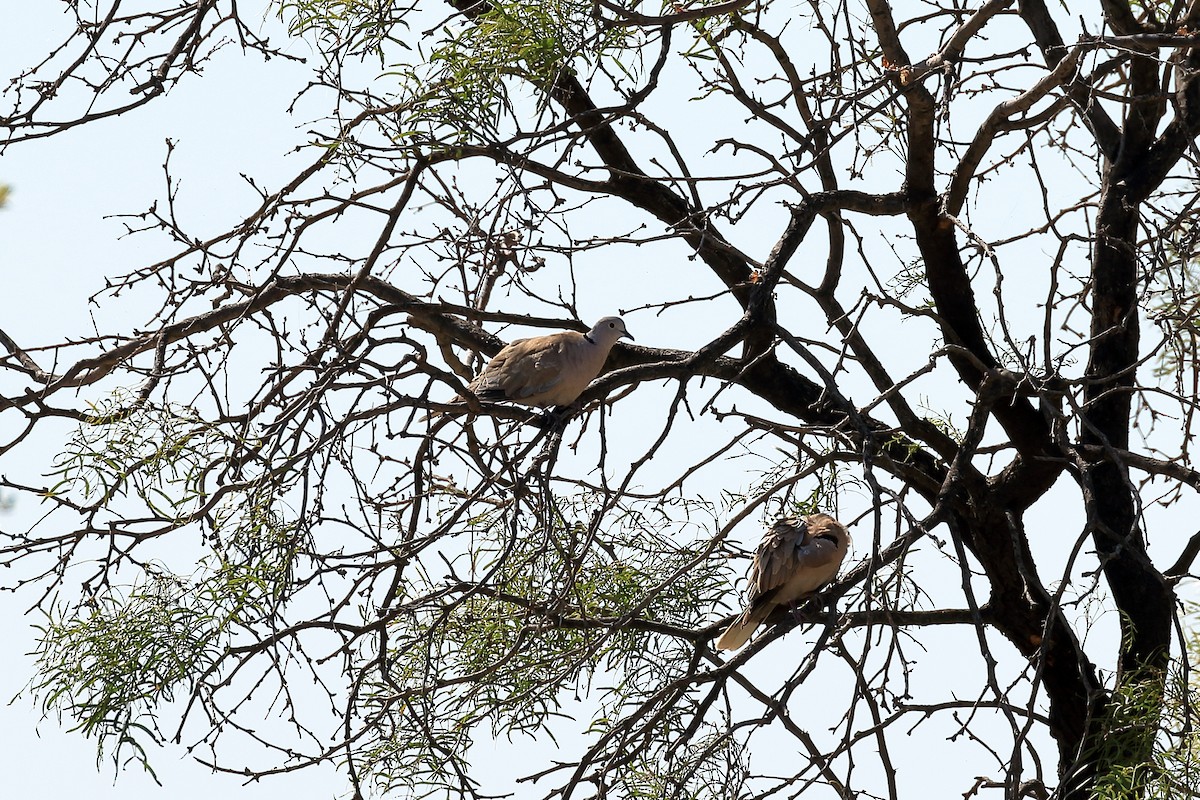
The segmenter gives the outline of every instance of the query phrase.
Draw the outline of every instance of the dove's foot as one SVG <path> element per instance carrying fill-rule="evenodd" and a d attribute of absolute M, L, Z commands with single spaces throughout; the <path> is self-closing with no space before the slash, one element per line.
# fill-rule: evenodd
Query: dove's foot
<path fill-rule="evenodd" d="M 556 406 L 549 408 L 543 412 L 542 419 L 542 423 L 545 428 L 551 430 L 555 430 L 563 428 L 579 408 L 578 404 L 573 404 L 562 406 Z"/>

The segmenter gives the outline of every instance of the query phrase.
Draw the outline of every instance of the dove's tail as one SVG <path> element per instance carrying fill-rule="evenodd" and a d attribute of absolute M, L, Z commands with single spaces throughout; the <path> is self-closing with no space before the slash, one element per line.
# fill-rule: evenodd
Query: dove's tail
<path fill-rule="evenodd" d="M 751 637 L 760 624 L 767 618 L 774 606 L 768 604 L 746 610 L 726 629 L 716 643 L 716 649 L 721 650 L 736 650 L 745 644 Z"/>

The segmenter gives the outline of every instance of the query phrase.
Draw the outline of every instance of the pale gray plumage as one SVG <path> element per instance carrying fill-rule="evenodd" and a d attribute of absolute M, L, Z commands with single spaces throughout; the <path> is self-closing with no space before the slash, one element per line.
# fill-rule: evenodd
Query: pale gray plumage
<path fill-rule="evenodd" d="M 471 382 L 468 387 L 474 396 L 484 401 L 509 401 L 535 407 L 564 406 L 573 403 L 602 369 L 612 348 L 619 338 L 632 338 L 620 317 L 611 316 L 600 319 L 587 334 L 568 331 L 514 341 L 502 349 Z"/>
<path fill-rule="evenodd" d="M 757 628 L 777 606 L 795 603 L 814 593 L 835 578 L 849 546 L 850 537 L 846 527 L 828 515 L 818 513 L 801 518 L 793 517 L 777 520 L 767 532 L 757 550 L 750 570 L 747 607 L 722 635 L 715 645 L 719 650 L 734 650 L 746 643 Z"/>

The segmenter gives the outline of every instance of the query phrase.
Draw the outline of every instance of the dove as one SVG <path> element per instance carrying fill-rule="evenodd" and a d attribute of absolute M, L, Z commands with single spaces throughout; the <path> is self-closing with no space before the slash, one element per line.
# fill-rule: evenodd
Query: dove
<path fill-rule="evenodd" d="M 568 331 L 513 341 L 498 352 L 468 386 L 473 396 L 486 401 L 509 401 L 533 407 L 561 406 L 570 405 L 600 373 L 611 349 L 620 338 L 634 339 L 620 317 L 608 316 L 600 319 L 587 334 Z M 450 402 L 463 402 L 461 396 Z"/>
<path fill-rule="evenodd" d="M 848 548 L 850 537 L 846 527 L 828 515 L 818 513 L 802 517 L 788 517 L 776 521 L 766 533 L 756 552 L 749 574 L 748 602 L 745 610 L 723 633 L 715 645 L 720 650 L 735 650 L 747 642 L 760 624 L 767 619 L 777 606 L 791 604 L 810 596 L 835 578 Z"/>

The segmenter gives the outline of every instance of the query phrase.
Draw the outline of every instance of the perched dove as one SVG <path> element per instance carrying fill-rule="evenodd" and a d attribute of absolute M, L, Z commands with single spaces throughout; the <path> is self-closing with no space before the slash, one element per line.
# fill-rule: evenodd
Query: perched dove
<path fill-rule="evenodd" d="M 719 650 L 734 650 L 746 643 L 757 628 L 777 606 L 794 603 L 812 594 L 834 579 L 846 554 L 850 539 L 847 529 L 829 515 L 818 513 L 801 518 L 791 517 L 777 520 L 767 532 L 757 550 L 750 570 L 747 607 L 722 635 L 715 645 Z"/>
<path fill-rule="evenodd" d="M 514 341 L 503 348 L 470 383 L 468 389 L 482 401 L 510 401 L 534 407 L 563 406 L 573 403 L 594 378 L 599 375 L 611 349 L 619 338 L 633 338 L 620 317 L 610 316 L 600 319 L 587 334 L 568 331 Z M 451 402 L 462 402 L 461 396 Z"/>

